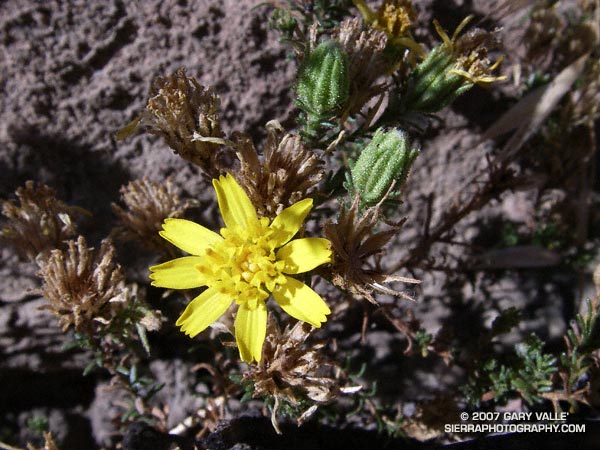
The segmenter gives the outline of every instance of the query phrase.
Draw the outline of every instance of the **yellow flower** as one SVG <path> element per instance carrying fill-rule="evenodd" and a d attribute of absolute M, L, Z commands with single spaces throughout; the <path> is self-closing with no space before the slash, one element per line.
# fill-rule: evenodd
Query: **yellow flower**
<path fill-rule="evenodd" d="M 153 286 L 175 289 L 186 289 L 204 286 L 209 287 L 190 302 L 176 323 L 184 333 L 193 337 L 204 330 L 227 310 L 234 300 L 238 306 L 235 322 L 235 335 L 241 358 L 245 362 L 260 361 L 266 332 L 267 317 L 266 302 L 271 294 L 280 307 L 291 316 L 318 328 L 331 311 L 321 297 L 308 286 L 288 275 L 304 273 L 331 260 L 330 242 L 323 238 L 303 238 L 291 240 L 301 227 L 312 206 L 312 199 L 304 199 L 283 210 L 269 225 L 269 218 L 258 218 L 254 207 L 245 192 L 230 174 L 212 181 L 225 226 L 218 234 L 196 223 L 187 220 L 171 218 L 165 220 L 160 236 L 190 255 L 178 258 L 150 268 Z"/>

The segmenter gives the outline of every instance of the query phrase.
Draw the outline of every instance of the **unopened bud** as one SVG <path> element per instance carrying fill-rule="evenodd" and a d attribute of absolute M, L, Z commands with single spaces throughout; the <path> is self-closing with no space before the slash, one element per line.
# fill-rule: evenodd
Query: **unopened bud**
<path fill-rule="evenodd" d="M 359 193 L 361 206 L 374 206 L 391 193 L 390 190 L 400 188 L 408 175 L 411 166 L 419 152 L 418 148 L 412 148 L 406 133 L 396 129 L 386 132 L 379 128 L 371 141 L 364 149 L 350 171 L 351 178 L 349 187 L 352 194 Z"/>
<path fill-rule="evenodd" d="M 342 49 L 339 43 L 332 41 L 324 41 L 307 55 L 299 70 L 298 82 L 296 86 L 297 102 L 298 106 L 310 116 L 317 118 L 323 118 L 341 107 L 347 101 L 349 88 L 348 65 L 348 58 Z"/>

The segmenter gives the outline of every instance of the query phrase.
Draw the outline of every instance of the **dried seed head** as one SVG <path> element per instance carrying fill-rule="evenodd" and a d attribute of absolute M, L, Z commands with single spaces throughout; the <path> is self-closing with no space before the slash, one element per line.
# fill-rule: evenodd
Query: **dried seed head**
<path fill-rule="evenodd" d="M 363 30 L 363 22 L 359 18 L 347 19 L 341 24 L 338 32 L 337 39 L 344 51 L 348 55 L 349 93 L 348 104 L 346 108 L 348 114 L 353 114 L 359 111 L 372 98 L 385 90 L 385 85 L 380 83 L 376 84 L 377 80 L 391 67 L 384 53 L 388 40 L 385 32 L 371 27 Z"/>
<path fill-rule="evenodd" d="M 268 322 L 266 338 L 263 348 L 263 355 L 261 361 L 256 365 L 252 365 L 244 375 L 242 381 L 251 381 L 254 385 L 254 397 L 274 397 L 278 406 L 282 401 L 295 406 L 299 401 L 309 399 L 312 403 L 323 404 L 335 399 L 340 393 L 340 380 L 334 378 L 332 371 L 337 366 L 327 359 L 322 350 L 325 344 L 321 343 L 310 346 L 306 343 L 311 331 L 311 326 L 303 322 L 297 322 L 291 329 L 288 325 L 282 332 L 271 316 Z M 278 429 L 276 419 L 277 409 L 273 407 L 272 416 L 272 421 L 276 430 Z"/>
<path fill-rule="evenodd" d="M 2 213 L 8 220 L 0 232 L 0 239 L 8 242 L 14 246 L 21 256 L 32 260 L 41 254 L 46 255 L 53 249 L 62 247 L 64 241 L 76 235 L 77 229 L 74 219 L 87 212 L 81 208 L 70 206 L 55 198 L 55 190 L 43 184 L 36 186 L 33 181 L 27 181 L 24 188 L 20 186 L 15 193 L 20 205 L 12 201 L 3 202 Z"/>
<path fill-rule="evenodd" d="M 356 295 L 360 295 L 372 303 L 378 304 L 373 294 L 377 292 L 413 300 L 410 296 L 402 292 L 383 286 L 382 282 L 401 281 L 411 283 L 418 283 L 420 281 L 408 278 L 389 276 L 380 266 L 376 257 L 384 253 L 384 247 L 400 228 L 399 224 L 392 226 L 389 230 L 374 232 L 379 219 L 379 207 L 368 208 L 363 215 L 359 218 L 359 198 L 357 195 L 352 205 L 347 212 L 342 204 L 337 223 L 328 222 L 324 226 L 324 235 L 331 241 L 334 260 L 331 266 L 332 282 L 335 285 Z"/>
<path fill-rule="evenodd" d="M 147 132 L 163 137 L 169 146 L 178 154 L 185 159 L 197 165 L 211 178 L 217 177 L 221 172 L 221 142 L 223 135 L 218 113 L 219 99 L 211 87 L 205 87 L 198 83 L 196 79 L 187 76 L 183 67 L 166 78 L 159 77 L 154 82 L 151 91 L 151 96 L 143 114 L 117 133 L 117 139 L 128 137 L 140 126 L 146 127 Z"/>
<path fill-rule="evenodd" d="M 377 26 L 385 31 L 390 37 L 403 37 L 409 34 L 412 23 L 416 20 L 417 16 L 416 12 L 410 0 L 385 0 L 377 12 Z"/>
<path fill-rule="evenodd" d="M 84 238 L 80 235 L 76 241 L 68 241 L 66 250 L 53 250 L 47 260 L 41 263 L 39 275 L 42 280 L 40 292 L 49 302 L 43 308 L 51 311 L 59 320 L 59 325 L 64 332 L 72 326 L 76 331 L 91 335 L 100 326 L 107 325 L 123 306 L 130 294 L 124 283 L 124 279 L 119 266 L 114 259 L 115 249 L 109 240 L 104 240 L 98 252 L 88 247 Z"/>
<path fill-rule="evenodd" d="M 183 200 L 180 196 L 181 191 L 174 186 L 171 179 L 167 179 L 165 184 L 154 182 L 145 178 L 131 182 L 125 186 L 121 187 L 121 198 L 126 207 L 124 208 L 112 203 L 112 210 L 119 219 L 120 225 L 114 232 L 116 237 L 124 241 L 135 240 L 148 249 L 161 251 L 169 253 L 171 248 L 158 234 L 165 219 L 182 217 L 185 210 L 196 203 L 192 200 Z"/>
<path fill-rule="evenodd" d="M 413 38 L 411 32 L 412 24 L 417 20 L 417 13 L 410 0 L 384 0 L 376 12 L 371 10 L 364 0 L 352 0 L 359 10 L 365 21 L 375 29 L 384 32 L 388 39 L 387 46 L 390 55 L 397 55 L 400 59 L 407 48 L 411 51 L 411 59 L 417 56 L 422 57 L 424 54 L 422 47 Z"/>
<path fill-rule="evenodd" d="M 234 148 L 241 163 L 239 170 L 235 175 L 236 179 L 245 190 L 260 215 L 273 218 L 285 208 L 309 196 L 312 188 L 322 180 L 323 174 L 319 160 L 313 151 L 304 145 L 299 135 L 287 134 L 283 136 L 281 125 L 273 120 L 267 124 L 268 134 L 264 154 L 261 162 L 253 145 L 247 136 L 238 134 L 234 137 L 235 142 Z"/>

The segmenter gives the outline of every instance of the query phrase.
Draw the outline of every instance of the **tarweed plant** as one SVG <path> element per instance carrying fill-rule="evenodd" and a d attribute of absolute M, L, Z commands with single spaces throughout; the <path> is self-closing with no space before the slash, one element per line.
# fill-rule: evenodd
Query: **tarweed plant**
<path fill-rule="evenodd" d="M 559 29 L 567 19 L 558 12 L 534 9 L 527 19 L 527 61 L 534 62 L 551 47 L 557 56 L 547 70 L 553 76 L 577 58 L 588 58 L 572 91 L 536 125 L 536 130 L 508 151 L 477 156 L 489 164 L 466 181 L 466 187 L 441 211 L 432 211 L 433 195 L 426 201 L 423 223 L 407 229 L 404 202 L 410 201 L 411 178 L 427 177 L 419 162 L 428 151 L 427 136 L 454 101 L 472 89 L 495 89 L 509 78 L 501 72 L 502 53 L 501 29 L 486 30 L 470 16 L 463 19 L 450 36 L 435 18 L 431 25 L 437 34 L 423 40 L 418 6 L 409 0 L 377 1 L 311 1 L 269 2 L 272 27 L 278 30 L 296 58 L 297 78 L 290 88 L 297 109 L 288 130 L 273 117 L 265 125 L 265 141 L 253 143 L 248 130 L 224 132 L 217 89 L 201 84 L 183 68 L 158 78 L 152 85 L 145 109 L 115 134 L 121 140 L 141 131 L 159 136 L 174 153 L 195 166 L 220 213 L 221 223 L 214 227 L 189 214 L 198 204 L 166 178 L 163 184 L 143 178 L 121 187 L 121 200 L 111 206 L 117 221 L 108 238 L 92 245 L 77 229 L 78 220 L 93 220 L 86 211 L 58 200 L 52 188 L 27 181 L 3 207 L 4 222 L 0 237 L 39 267 L 40 293 L 63 331 L 92 357 L 86 372 L 104 369 L 129 399 L 118 421 L 124 427 L 141 419 L 155 426 L 167 439 L 166 414 L 152 397 L 162 388 L 147 370 L 152 351 L 148 334 L 177 326 L 192 349 L 204 346 L 195 369 L 209 373 L 204 405 L 175 430 L 193 440 L 215 429 L 220 420 L 240 412 L 231 408 L 231 399 L 260 402 L 278 434 L 283 416 L 300 424 L 313 419 L 338 425 L 353 414 L 393 436 L 458 438 L 443 433 L 436 410 L 448 424 L 458 420 L 450 415 L 469 408 L 496 409 L 517 398 L 523 408 L 598 409 L 600 366 L 600 280 L 596 272 L 596 293 L 572 322 L 557 353 L 539 335 L 529 332 L 507 353 L 497 352 L 500 339 L 517 330 L 524 317 L 515 308 L 497 309 L 492 325 L 477 324 L 478 342 L 463 342 L 445 326 L 434 334 L 411 307 L 421 297 L 420 285 L 437 271 L 453 277 L 471 260 L 434 253 L 435 246 L 457 244 L 453 230 L 462 220 L 507 192 L 527 185 L 526 160 L 539 168 L 550 162 L 535 157 L 540 145 L 559 151 L 557 136 L 586 131 L 589 144 L 598 115 L 598 48 L 587 44 L 598 38 L 587 14 L 579 15 L 577 55 L 565 57 L 566 42 L 543 26 Z M 435 358 L 461 372 L 462 381 L 428 402 L 417 397 L 416 413 L 405 417 L 400 399 L 377 398 L 376 384 L 363 375 L 361 348 L 374 325 L 406 343 L 400 358 Z M 129 281 L 116 249 L 123 243 L 137 245 L 154 258 L 146 283 Z M 584 247 L 587 240 L 581 234 L 561 245 L 565 253 Z M 57 449 L 51 435 L 44 435 L 46 449 Z M 484 270 L 496 254 L 489 253 L 477 270 Z M 161 308 L 145 297 L 162 295 Z M 587 147 L 570 152 L 589 159 Z M 350 346 L 346 338 L 354 333 L 361 337 Z M 540 221 L 557 215 L 540 212 Z M 586 247 L 587 255 L 595 251 L 595 243 Z M 560 164 L 553 169 L 568 178 Z"/>

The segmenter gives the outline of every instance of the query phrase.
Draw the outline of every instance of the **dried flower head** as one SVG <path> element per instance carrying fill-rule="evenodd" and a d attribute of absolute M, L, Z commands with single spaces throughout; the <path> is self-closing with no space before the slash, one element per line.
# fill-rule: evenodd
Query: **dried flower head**
<path fill-rule="evenodd" d="M 491 76 L 491 74 L 500 64 L 503 58 L 501 57 L 492 64 L 488 58 L 488 52 L 501 46 L 497 31 L 491 33 L 479 28 L 472 29 L 463 35 L 459 37 L 462 31 L 468 24 L 472 20 L 473 16 L 468 16 L 458 26 L 450 39 L 438 22 L 434 19 L 434 25 L 443 42 L 441 46 L 443 52 L 450 54 L 454 57 L 454 64 L 448 74 L 454 73 L 462 76 L 472 83 L 480 85 L 488 85 L 496 81 L 506 80 L 506 76 Z"/>
<path fill-rule="evenodd" d="M 181 191 L 175 187 L 170 177 L 164 184 L 151 181 L 145 178 L 131 182 L 125 186 L 121 187 L 121 198 L 126 207 L 124 208 L 112 203 L 112 210 L 119 219 L 120 225 L 115 231 L 115 236 L 125 241 L 136 240 L 149 250 L 156 250 L 170 253 L 170 248 L 166 248 L 165 243 L 158 234 L 162 228 L 162 224 L 166 218 L 181 217 L 186 209 L 195 204 L 192 200 L 184 200 L 180 197 Z"/>
<path fill-rule="evenodd" d="M 174 151 L 185 159 L 199 166 L 205 173 L 211 177 L 217 176 L 221 171 L 220 161 L 222 154 L 220 147 L 223 134 L 218 113 L 219 99 L 211 87 L 203 87 L 195 78 L 186 76 L 185 70 L 182 68 L 166 78 L 160 77 L 154 81 L 151 91 L 151 96 L 142 115 L 126 126 L 117 133 L 118 140 L 127 137 L 135 132 L 139 126 L 143 126 L 149 133 L 161 136 Z"/>
<path fill-rule="evenodd" d="M 422 47 L 413 39 L 411 33 L 412 24 L 417 20 L 417 14 L 410 0 L 384 0 L 376 12 L 371 9 L 364 0 L 353 0 L 353 2 L 363 17 L 366 22 L 376 29 L 384 32 L 388 38 L 389 46 L 394 49 L 410 49 L 415 55 L 424 55 Z"/>
<path fill-rule="evenodd" d="M 59 320 L 59 325 L 64 332 L 72 326 L 76 331 L 91 335 L 98 326 L 111 320 L 117 311 L 122 308 L 128 294 L 120 268 L 114 259 L 115 249 L 109 240 L 104 240 L 98 252 L 88 247 L 84 238 L 80 235 L 76 241 L 68 241 L 66 250 L 53 250 L 47 260 L 42 262 L 39 275 L 42 280 L 41 293 L 49 303 L 42 308 L 51 311 Z"/>
<path fill-rule="evenodd" d="M 322 350 L 325 344 L 321 343 L 310 345 L 306 343 L 311 331 L 307 324 L 298 322 L 292 327 L 287 326 L 282 332 L 274 319 L 270 316 L 267 328 L 267 336 L 263 349 L 263 357 L 259 364 L 252 366 L 244 375 L 242 381 L 252 381 L 254 388 L 254 398 L 269 397 L 275 398 L 275 405 L 272 410 L 271 420 L 275 429 L 279 430 L 276 417 L 279 405 L 283 402 L 293 405 L 298 405 L 300 401 L 308 399 L 314 404 L 323 404 L 331 401 L 340 394 L 339 380 L 335 379 L 332 372 L 336 365 L 329 361 Z"/>
<path fill-rule="evenodd" d="M 9 220 L 0 231 L 0 239 L 11 243 L 22 256 L 32 260 L 40 254 L 47 254 L 50 250 L 62 247 L 64 241 L 76 235 L 77 229 L 74 219 L 87 212 L 81 208 L 70 206 L 57 199 L 55 190 L 43 184 L 36 185 L 33 181 L 27 181 L 24 187 L 20 187 L 14 192 L 19 202 L 18 206 L 14 201 L 7 201 L 3 203 L 2 214 Z"/>
<path fill-rule="evenodd" d="M 378 79 L 387 72 L 391 64 L 384 54 L 388 39 L 386 33 L 371 27 L 364 29 L 362 20 L 358 18 L 347 19 L 340 25 L 337 38 L 343 50 L 349 57 L 348 71 L 350 83 L 346 114 L 353 114 L 361 110 L 371 98 L 384 92 L 386 86 L 385 83 L 377 83 Z"/>
<path fill-rule="evenodd" d="M 400 225 L 392 226 L 389 230 L 374 232 L 379 216 L 379 207 L 370 208 L 359 218 L 359 197 L 357 196 L 347 213 L 343 204 L 336 224 L 329 222 L 324 225 L 324 234 L 331 241 L 333 253 L 333 262 L 331 267 L 332 283 L 338 287 L 365 298 L 372 303 L 377 304 L 373 293 L 377 292 L 414 300 L 409 296 L 402 292 L 383 286 L 382 282 L 401 281 L 411 283 L 420 283 L 416 279 L 391 276 L 385 273 L 376 259 L 372 258 L 383 253 L 384 247 L 388 242 L 398 231 Z"/>
<path fill-rule="evenodd" d="M 150 268 L 153 286 L 177 289 L 187 289 L 204 286 L 208 287 L 187 306 L 177 323 L 185 333 L 193 337 L 203 331 L 228 310 L 233 301 L 239 305 L 235 321 L 235 335 L 241 359 L 246 362 L 260 361 L 266 331 L 267 313 L 266 302 L 271 295 L 283 310 L 297 319 L 319 328 L 330 311 L 323 299 L 308 286 L 290 275 L 302 274 L 330 261 L 330 242 L 322 238 L 308 238 L 292 239 L 299 231 L 312 206 L 312 199 L 304 199 L 285 209 L 272 221 L 265 217 L 258 218 L 254 207 L 244 191 L 231 175 L 212 180 L 225 227 L 217 234 L 196 223 L 181 219 L 166 219 L 160 236 L 191 255 L 176 259 Z"/>
<path fill-rule="evenodd" d="M 323 177 L 323 173 L 319 159 L 302 141 L 301 136 L 292 134 L 282 135 L 282 127 L 277 121 L 272 121 L 267 124 L 268 135 L 263 157 L 261 162 L 254 146 L 247 137 L 237 134 L 234 147 L 241 163 L 236 179 L 248 194 L 260 217 L 274 218 L 286 208 L 309 196 L 313 187 L 319 183 Z"/>

